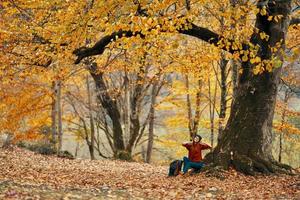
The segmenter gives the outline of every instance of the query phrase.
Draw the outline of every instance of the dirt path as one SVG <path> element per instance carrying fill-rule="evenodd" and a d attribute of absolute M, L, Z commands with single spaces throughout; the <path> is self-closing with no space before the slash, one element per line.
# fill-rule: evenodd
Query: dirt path
<path fill-rule="evenodd" d="M 105 161 L 75 160 L 70 160 L 53 157 L 38 155 L 23 149 L 15 148 L 10 150 L 0 149 L 0 199 L 25 199 L 30 197 L 32 199 L 300 199 L 299 176 L 281 176 L 255 177 L 245 176 L 232 171 L 224 174 L 224 180 L 206 176 L 205 174 L 183 177 L 167 178 L 167 166 L 155 166 L 141 163 L 104 160 Z"/>

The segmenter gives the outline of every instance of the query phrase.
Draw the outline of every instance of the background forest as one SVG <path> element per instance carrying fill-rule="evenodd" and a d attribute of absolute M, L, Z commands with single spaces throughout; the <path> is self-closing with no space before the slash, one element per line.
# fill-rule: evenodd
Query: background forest
<path fill-rule="evenodd" d="M 182 158 L 187 152 L 180 144 L 195 134 L 200 134 L 205 142 L 215 147 L 226 126 L 232 103 L 235 99 L 240 76 L 244 72 L 241 63 L 248 61 L 257 66 L 253 70 L 253 75 L 258 75 L 282 66 L 283 72 L 280 80 L 273 123 L 273 156 L 278 161 L 299 168 L 300 164 L 300 112 L 300 34 L 298 22 L 289 26 L 283 63 L 275 57 L 271 60 L 272 64 L 265 63 L 255 55 L 255 49 L 245 54 L 232 54 L 222 50 L 228 47 L 240 49 L 243 41 L 248 40 L 256 30 L 254 26 L 256 14 L 267 15 L 265 6 L 259 9 L 254 1 L 240 1 L 236 0 L 222 1 L 155 0 L 151 1 L 91 0 L 2 0 L 0 5 L 0 133 L 3 139 L 3 146 L 11 143 L 45 152 L 59 153 L 67 151 L 77 158 L 104 159 L 117 157 L 122 159 L 159 164 L 165 164 L 176 158 Z M 101 38 L 120 29 L 129 29 L 137 33 L 131 37 L 115 37 L 105 49 L 102 55 L 86 58 L 79 64 L 80 60 L 74 64 L 76 57 L 72 52 L 82 46 L 91 47 Z M 231 39 L 231 43 L 224 40 L 214 46 L 193 37 L 177 34 L 178 26 L 187 26 L 186 21 L 192 21 Z M 300 17 L 300 1 L 293 1 L 292 17 Z M 283 16 L 268 16 L 268 20 L 278 22 Z M 268 40 L 269 36 L 263 32 L 259 32 L 260 40 Z"/>

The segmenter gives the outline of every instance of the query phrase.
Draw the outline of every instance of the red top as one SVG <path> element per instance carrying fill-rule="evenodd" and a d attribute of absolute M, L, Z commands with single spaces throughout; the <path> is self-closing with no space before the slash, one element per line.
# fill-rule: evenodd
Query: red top
<path fill-rule="evenodd" d="M 211 146 L 207 144 L 201 143 L 196 143 L 192 142 L 194 143 L 187 143 L 182 145 L 187 148 L 189 152 L 188 154 L 188 158 L 193 162 L 200 162 L 202 159 L 202 152 L 200 151 L 211 148 Z"/>

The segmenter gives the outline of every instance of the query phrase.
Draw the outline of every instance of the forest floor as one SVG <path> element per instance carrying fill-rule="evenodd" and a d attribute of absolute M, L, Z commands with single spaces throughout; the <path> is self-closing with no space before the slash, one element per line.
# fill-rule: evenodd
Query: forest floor
<path fill-rule="evenodd" d="M 220 178 L 211 177 L 204 173 L 190 176 L 180 176 L 169 178 L 167 176 L 168 166 L 157 166 L 141 163 L 104 160 L 91 161 L 79 159 L 71 160 L 48 156 L 39 155 L 24 149 L 14 147 L 10 149 L 0 149 L 0 199 L 61 199 L 65 200 L 72 199 L 300 199 L 300 175 L 290 176 L 283 175 L 279 176 L 245 176 L 234 171 L 224 172 Z"/>

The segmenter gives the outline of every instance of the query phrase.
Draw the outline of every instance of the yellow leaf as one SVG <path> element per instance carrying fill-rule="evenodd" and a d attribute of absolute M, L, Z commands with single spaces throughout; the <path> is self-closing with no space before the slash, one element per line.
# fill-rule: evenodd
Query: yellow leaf
<path fill-rule="evenodd" d="M 269 16 L 267 20 L 270 21 L 272 21 L 273 17 L 274 16 Z"/>
<path fill-rule="evenodd" d="M 260 14 L 263 16 L 267 14 L 266 7 L 265 6 L 260 10 Z"/>
<path fill-rule="evenodd" d="M 248 60 L 248 56 L 247 55 L 243 55 L 242 60 L 243 62 L 247 62 Z"/>
<path fill-rule="evenodd" d="M 254 58 L 253 58 L 249 61 L 253 64 L 256 63 L 260 63 L 261 62 L 261 58 L 260 57 L 256 57 Z"/>

